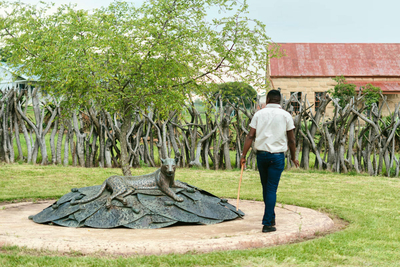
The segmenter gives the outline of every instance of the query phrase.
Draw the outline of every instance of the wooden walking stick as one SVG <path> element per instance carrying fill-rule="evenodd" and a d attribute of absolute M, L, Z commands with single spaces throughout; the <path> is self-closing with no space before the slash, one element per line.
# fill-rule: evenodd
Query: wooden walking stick
<path fill-rule="evenodd" d="M 245 164 L 242 164 L 241 169 L 241 173 L 239 183 L 238 189 L 237 200 L 236 211 L 240 210 L 239 209 L 239 204 L 240 190 L 242 179 L 244 167 Z"/>

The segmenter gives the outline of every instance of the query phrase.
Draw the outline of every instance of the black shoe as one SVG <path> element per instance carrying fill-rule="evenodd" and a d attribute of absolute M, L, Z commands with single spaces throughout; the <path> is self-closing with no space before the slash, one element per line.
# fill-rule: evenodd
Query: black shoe
<path fill-rule="evenodd" d="M 274 226 L 270 226 L 264 225 L 262 229 L 262 232 L 265 232 L 263 233 L 267 232 L 271 232 L 276 231 L 276 228 Z"/>
<path fill-rule="evenodd" d="M 276 225 L 275 220 L 274 218 L 271 222 L 271 226 L 275 226 Z"/>

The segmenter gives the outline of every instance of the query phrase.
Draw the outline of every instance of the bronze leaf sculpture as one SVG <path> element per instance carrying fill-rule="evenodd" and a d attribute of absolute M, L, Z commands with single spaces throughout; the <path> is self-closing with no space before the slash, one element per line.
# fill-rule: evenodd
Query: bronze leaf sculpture
<path fill-rule="evenodd" d="M 73 227 L 80 227 L 107 228 L 124 227 L 138 229 L 152 229 L 166 227 L 177 223 L 200 224 L 214 224 L 244 216 L 244 213 L 228 203 L 226 199 L 222 199 L 208 192 L 191 185 L 175 180 L 175 159 L 168 158 L 163 160 L 161 168 L 152 173 L 139 176 L 112 176 L 106 179 L 102 185 L 79 188 L 73 188 L 70 193 L 63 196 L 56 202 L 39 213 L 30 217 L 35 223 L 50 223 L 62 226 Z"/>

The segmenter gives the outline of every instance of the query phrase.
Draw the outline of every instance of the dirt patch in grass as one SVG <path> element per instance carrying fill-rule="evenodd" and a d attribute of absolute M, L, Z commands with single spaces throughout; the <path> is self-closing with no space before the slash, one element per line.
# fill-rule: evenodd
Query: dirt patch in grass
<path fill-rule="evenodd" d="M 105 229 L 79 228 L 73 228 L 36 224 L 26 218 L 30 215 L 35 214 L 50 205 L 51 201 L 40 201 L 40 203 L 21 203 L 6 205 L 4 210 L 0 210 L 0 235 L 4 236 L 1 252 L 22 255 L 38 255 L 43 256 L 48 255 L 74 257 L 88 256 L 93 257 L 112 257 L 144 255 L 157 255 L 175 253 L 181 254 L 192 253 L 194 249 L 199 253 L 206 253 L 216 251 L 250 249 L 281 245 L 310 239 L 321 236 L 320 232 L 330 232 L 335 223 L 326 215 L 311 209 L 288 205 L 283 208 L 277 206 L 276 210 L 277 218 L 277 232 L 265 234 L 261 233 L 261 220 L 264 209 L 264 202 L 241 200 L 240 207 L 246 214 L 244 218 L 225 222 L 220 224 L 203 226 L 199 225 L 181 225 L 155 230 L 134 230 L 122 228 L 109 230 Z M 334 229 L 341 229 L 342 223 Z M 13 247 L 14 245 L 22 246 L 22 248 Z M 173 241 L 174 247 L 169 246 Z M 183 230 L 186 235 L 181 235 Z"/>
<path fill-rule="evenodd" d="M 0 209 L 3 206 L 11 204 L 21 203 L 26 202 L 31 202 L 36 203 L 40 201 L 52 201 L 52 200 L 56 201 L 56 199 L 52 198 L 22 198 L 20 199 L 15 199 L 7 201 L 0 201 Z"/>

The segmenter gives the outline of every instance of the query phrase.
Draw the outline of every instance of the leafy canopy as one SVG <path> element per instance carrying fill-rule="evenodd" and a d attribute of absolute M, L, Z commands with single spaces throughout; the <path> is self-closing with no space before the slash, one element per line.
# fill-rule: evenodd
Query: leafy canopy
<path fill-rule="evenodd" d="M 112 110 L 125 114 L 135 109 L 155 104 L 159 110 L 181 109 L 187 95 L 194 92 L 200 94 L 208 88 L 207 84 L 223 79 L 227 75 L 236 77 L 245 82 L 249 82 L 262 88 L 264 84 L 263 77 L 265 70 L 269 38 L 265 32 L 265 25 L 258 21 L 246 17 L 248 7 L 246 2 L 231 0 L 148 0 L 138 7 L 131 3 L 116 1 L 105 7 L 91 11 L 79 10 L 73 5 L 61 5 L 54 14 L 49 11 L 53 4 L 42 3 L 38 6 L 15 2 L 0 2 L 0 8 L 13 10 L 0 20 L 0 42 L 4 43 L 3 52 L 11 56 L 6 60 L 13 66 L 20 66 L 20 71 L 28 75 L 40 75 L 41 85 L 48 93 L 68 99 L 69 104 L 74 107 L 94 103 L 107 110 Z M 209 19 L 207 12 L 211 9 L 219 9 L 225 17 Z"/>
<path fill-rule="evenodd" d="M 355 91 L 356 85 L 354 84 L 350 84 L 346 83 L 346 79 L 343 75 L 338 77 L 332 78 L 332 79 L 337 82 L 337 83 L 334 88 L 328 91 L 331 95 L 334 98 L 338 98 L 340 107 L 344 108 L 349 102 L 352 97 L 356 96 L 356 89 Z"/>
<path fill-rule="evenodd" d="M 371 109 L 373 103 L 375 103 L 379 102 L 381 96 L 382 90 L 381 91 L 380 87 L 376 87 L 371 84 L 367 84 L 361 88 L 362 92 L 363 97 L 364 96 L 366 107 L 367 105 L 367 109 Z"/>
<path fill-rule="evenodd" d="M 8 53 L 4 52 L 4 50 L 0 48 L 0 62 L 7 62 L 8 59 L 11 55 Z"/>
<path fill-rule="evenodd" d="M 228 83 L 223 83 L 218 85 L 218 86 L 214 91 L 215 95 L 217 93 L 221 94 L 222 100 L 223 98 L 223 102 L 224 106 L 227 102 L 234 103 L 241 103 L 242 99 L 246 106 L 250 106 L 253 100 L 257 97 L 257 93 L 255 89 L 251 86 L 248 84 L 244 82 L 226 82 Z"/>
<path fill-rule="evenodd" d="M 343 109 L 352 97 L 356 96 L 356 85 L 347 83 L 345 78 L 342 74 L 342 76 L 333 78 L 337 83 L 333 90 L 329 90 L 329 93 L 335 98 L 339 98 L 339 104 Z M 373 103 L 378 103 L 381 96 L 382 90 L 378 87 L 372 85 L 372 84 L 368 84 L 361 87 L 361 93 L 364 97 L 367 109 L 371 109 Z"/>

